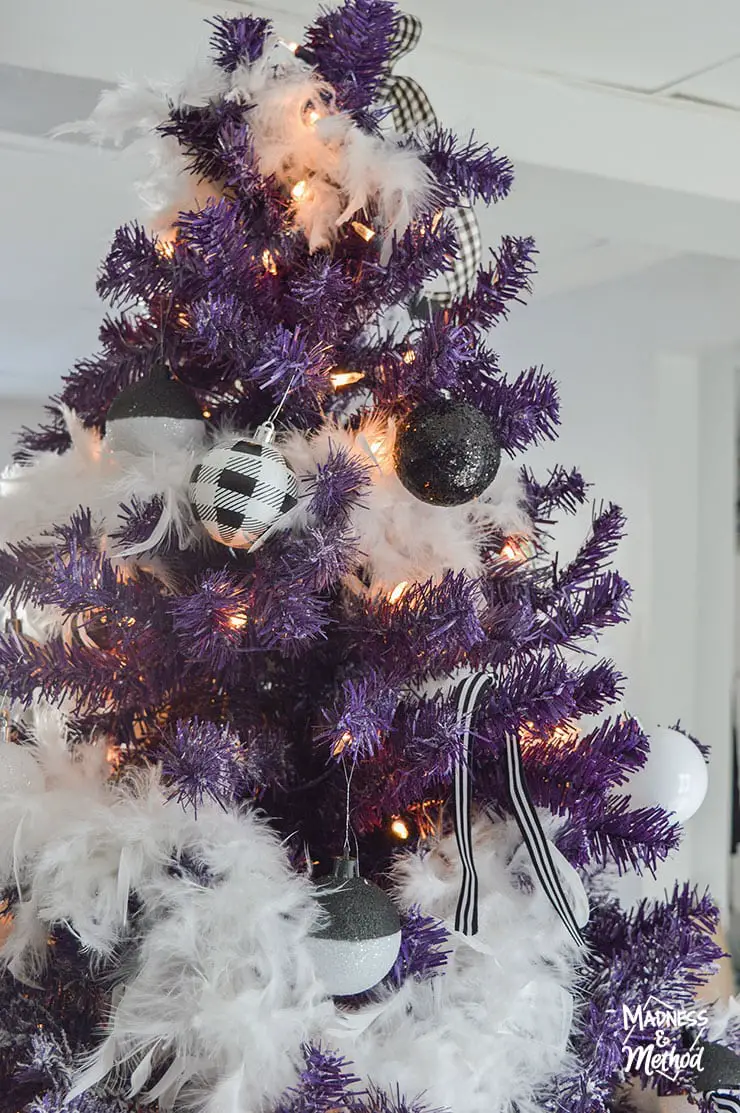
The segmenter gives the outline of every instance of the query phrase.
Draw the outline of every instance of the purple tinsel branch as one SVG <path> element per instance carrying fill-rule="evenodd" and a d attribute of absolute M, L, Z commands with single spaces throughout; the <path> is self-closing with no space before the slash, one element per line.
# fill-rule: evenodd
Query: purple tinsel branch
<path fill-rule="evenodd" d="M 358 1090 L 360 1079 L 352 1073 L 350 1065 L 346 1059 L 336 1052 L 322 1050 L 321 1046 L 306 1044 L 302 1049 L 305 1063 L 297 1084 L 285 1092 L 276 1108 L 276 1113 L 329 1113 L 337 1108 L 352 1110 L 356 1101 L 362 1096 L 363 1091 Z"/>
<path fill-rule="evenodd" d="M 358 604 L 358 613 L 350 619 L 348 627 L 356 638 L 365 660 L 373 663 L 389 676 L 397 672 L 420 679 L 430 675 L 442 675 L 453 670 L 485 636 L 478 613 L 476 583 L 465 575 L 449 572 L 438 584 L 432 580 L 412 584 L 399 600 L 392 603 L 386 598 L 364 600 Z"/>
<path fill-rule="evenodd" d="M 418 778 L 420 784 L 427 785 L 430 779 L 445 784 L 451 781 L 456 765 L 464 757 L 461 734 L 457 723 L 455 707 L 441 695 L 411 702 L 407 697 L 400 703 L 393 724 L 392 741 L 401 756 L 406 778 Z"/>
<path fill-rule="evenodd" d="M 554 439 L 559 421 L 559 403 L 557 387 L 553 379 L 540 369 L 532 368 L 519 374 L 515 380 L 509 381 L 502 377 L 480 381 L 478 375 L 469 385 L 470 400 L 475 399 L 478 406 L 491 419 L 502 447 L 511 455 L 546 439 Z"/>
<path fill-rule="evenodd" d="M 680 844 L 683 829 L 660 806 L 630 810 L 629 798 L 611 796 L 596 802 L 585 799 L 574 804 L 573 813 L 584 833 L 589 859 L 603 865 L 614 862 L 621 874 L 631 868 L 639 874 L 644 866 L 654 873 L 659 861 L 663 861 Z"/>
<path fill-rule="evenodd" d="M 288 389 L 297 393 L 306 389 L 316 392 L 328 387 L 328 372 L 333 363 L 330 350 L 326 344 L 312 342 L 303 335 L 299 325 L 293 332 L 280 325 L 265 336 L 255 362 L 248 372 L 250 377 L 279 402 Z"/>
<path fill-rule="evenodd" d="M 96 285 L 97 292 L 101 298 L 110 300 L 113 306 L 138 299 L 149 300 L 155 296 L 165 294 L 171 279 L 171 270 L 168 260 L 157 248 L 156 238 L 150 235 L 145 228 L 134 222 L 117 229 L 110 249 L 102 265 Z"/>
<path fill-rule="evenodd" d="M 412 907 L 402 917 L 402 932 L 401 945 L 398 957 L 387 978 L 397 989 L 410 977 L 418 981 L 429 979 L 443 973 L 449 951 L 444 949 L 449 942 L 449 934 L 443 923 L 435 918 L 424 915 L 418 907 Z"/>
<path fill-rule="evenodd" d="M 232 362 L 241 370 L 244 360 L 253 358 L 254 343 L 251 334 L 251 316 L 242 302 L 234 294 L 211 293 L 192 302 L 190 318 L 194 336 L 205 354 L 213 362 Z"/>
<path fill-rule="evenodd" d="M 229 727 L 211 722 L 201 721 L 196 717 L 189 721 L 178 720 L 173 730 L 169 731 L 153 756 L 161 760 L 164 780 L 169 789 L 169 797 L 191 807 L 196 814 L 205 799 L 210 798 L 225 807 L 235 801 L 242 781 L 240 740 Z"/>
<path fill-rule="evenodd" d="M 590 584 L 602 568 L 607 564 L 625 533 L 626 520 L 621 508 L 614 504 L 610 504 L 607 509 L 594 518 L 589 536 L 579 550 L 575 558 L 555 576 L 554 591 L 559 592 L 582 588 Z"/>
<path fill-rule="evenodd" d="M 521 473 L 526 496 L 527 507 L 532 520 L 539 524 L 548 525 L 552 522 L 551 515 L 555 509 L 561 509 L 568 513 L 575 513 L 578 507 L 585 502 L 587 486 L 580 472 L 573 468 L 569 473 L 564 467 L 558 465 L 551 471 L 546 483 L 539 483 L 527 468 L 523 467 Z"/>
<path fill-rule="evenodd" d="M 704 983 L 712 965 L 721 955 L 721 950 L 712 940 L 719 914 L 707 896 L 699 897 L 694 889 L 676 886 L 668 902 L 655 903 L 644 901 L 634 910 L 626 913 L 613 901 L 594 906 L 585 932 L 590 945 L 581 984 L 582 997 L 589 1003 L 582 1013 L 574 1038 L 574 1048 L 582 1067 L 569 1076 L 559 1076 L 547 1089 L 552 1091 L 552 1103 L 578 1113 L 604 1113 L 617 1083 L 625 1078 L 623 1005 L 644 1005 L 653 996 L 674 1010 L 692 1007 L 699 986 Z M 674 1084 L 663 1078 L 658 1079 L 660 1093 L 682 1093 L 691 1083 L 681 1074 Z M 650 1042 L 651 1030 L 633 1032 L 633 1038 Z"/>
<path fill-rule="evenodd" d="M 75 645 L 66 645 L 61 638 L 51 639 L 42 645 L 32 640 L 0 635 L 0 688 L 26 706 L 30 706 L 38 689 L 50 703 L 57 704 L 69 698 L 78 710 L 104 705 L 110 700 L 118 701 L 122 708 L 150 703 L 151 698 L 150 681 L 142 675 L 124 675 L 118 657 L 103 651 Z"/>
<path fill-rule="evenodd" d="M 110 537 L 117 547 L 139 544 L 149 539 L 161 518 L 163 507 L 163 501 L 158 495 L 144 503 L 134 497 L 129 505 L 121 504 L 118 516 L 119 526 L 110 532 Z"/>
<path fill-rule="evenodd" d="M 184 659 L 197 669 L 208 667 L 220 673 L 235 665 L 243 649 L 246 627 L 249 620 L 249 589 L 245 579 L 227 571 L 210 571 L 199 577 L 190 593 L 177 596 L 168 602 L 174 633 L 178 640 Z"/>
<path fill-rule="evenodd" d="M 305 45 L 315 55 L 317 67 L 323 78 L 335 87 L 339 106 L 353 112 L 369 108 L 376 99 L 381 82 L 386 75 L 396 27 L 397 9 L 389 0 L 346 0 L 340 7 L 330 10 L 324 9 L 305 35 Z"/>
<path fill-rule="evenodd" d="M 616 572 L 606 572 L 582 592 L 563 592 L 554 606 L 550 608 L 547 619 L 541 629 L 541 637 L 547 642 L 572 648 L 582 639 L 593 636 L 601 629 L 628 621 L 628 603 L 631 597 L 631 586 Z"/>
<path fill-rule="evenodd" d="M 355 760 L 374 756 L 384 743 L 384 739 L 391 728 L 399 699 L 399 694 L 388 686 L 383 677 L 369 673 L 356 680 L 349 679 L 344 681 L 334 707 L 324 713 L 328 726 L 320 735 L 321 740 L 329 743 L 329 751 L 338 761 L 350 756 Z"/>
<path fill-rule="evenodd" d="M 175 137 L 185 151 L 190 170 L 201 180 L 218 181 L 230 168 L 224 166 L 221 138 L 224 129 L 231 125 L 239 125 L 243 123 L 244 108 L 235 101 L 222 99 L 202 106 L 182 105 L 172 105 L 168 119 L 158 126 L 157 131 L 164 136 Z"/>
<path fill-rule="evenodd" d="M 473 322 L 482 330 L 488 329 L 507 316 L 511 302 L 522 302 L 522 294 L 531 292 L 531 278 L 535 271 L 533 260 L 536 251 L 533 239 L 504 236 L 498 252 L 494 252 L 495 265 L 479 271 L 475 289 L 452 304 L 448 311 L 450 320 L 459 323 Z"/>
<path fill-rule="evenodd" d="M 459 140 L 452 131 L 439 128 L 424 137 L 424 152 L 421 157 L 443 189 L 446 204 L 453 205 L 468 199 L 472 201 L 482 200 L 486 204 L 501 200 L 508 195 L 514 180 L 513 166 L 507 158 L 485 144 L 476 142 L 472 133 L 466 141 Z"/>
<path fill-rule="evenodd" d="M 596 790 L 603 793 L 614 787 L 625 784 L 633 773 L 646 763 L 649 747 L 649 741 L 636 719 L 623 716 L 613 720 L 608 718 L 592 731 L 582 736 L 574 735 L 572 743 L 568 744 L 559 739 L 553 742 L 546 736 L 528 741 L 526 748 L 527 779 L 531 790 L 537 801 L 559 811 L 564 802 L 576 800 L 582 794 Z"/>
<path fill-rule="evenodd" d="M 37 453 L 50 452 L 61 454 L 69 448 L 71 440 L 64 418 L 57 399 L 52 398 L 43 408 L 48 419 L 34 430 L 25 425 L 18 436 L 18 448 L 14 453 L 13 458 L 16 463 L 24 464 L 30 462 Z"/>
<path fill-rule="evenodd" d="M 347 557 L 345 552 L 332 541 L 328 542 L 320 532 L 315 530 L 302 535 L 301 540 L 284 538 L 276 539 L 262 554 L 250 591 L 250 629 L 256 645 L 290 656 L 305 653 L 313 641 L 325 637 L 329 618 L 327 600 L 320 595 L 327 584 L 316 585 L 315 576 L 325 577 L 332 579 Z"/>
<path fill-rule="evenodd" d="M 347 523 L 351 510 L 358 503 L 371 484 L 370 473 L 370 463 L 351 453 L 345 448 L 336 449 L 334 445 L 330 444 L 326 461 L 318 466 L 316 474 L 311 482 L 312 494 L 308 509 L 310 514 L 323 525 L 338 524 L 342 527 Z"/>
<path fill-rule="evenodd" d="M 211 47 L 216 64 L 229 73 L 233 73 L 238 66 L 247 65 L 257 60 L 264 48 L 265 39 L 272 27 L 270 20 L 247 15 L 233 18 L 218 16 L 206 21 L 214 28 L 211 38 Z"/>
<path fill-rule="evenodd" d="M 79 361 L 65 379 L 65 386 L 60 400 L 89 424 L 103 424 L 108 407 L 120 391 L 136 380 L 145 376 L 162 356 L 161 334 L 154 323 L 143 318 L 130 319 L 123 316 L 117 319 L 106 317 L 100 329 L 101 352 L 93 358 Z"/>

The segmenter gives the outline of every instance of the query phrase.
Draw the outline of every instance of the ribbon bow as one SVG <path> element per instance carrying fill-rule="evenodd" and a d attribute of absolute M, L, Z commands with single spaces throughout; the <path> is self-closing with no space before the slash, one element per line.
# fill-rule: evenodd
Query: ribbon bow
<path fill-rule="evenodd" d="M 446 292 L 434 292 L 420 299 L 416 309 L 417 315 L 424 302 L 431 303 L 431 309 L 445 307 L 466 293 L 476 277 L 482 258 L 482 246 L 479 226 L 471 205 L 464 205 L 444 211 L 452 219 L 458 244 L 458 252 L 452 261 L 452 269 L 445 274 Z M 389 107 L 394 127 L 399 133 L 406 134 L 424 128 L 435 128 L 439 122 L 424 89 L 413 79 L 406 76 L 391 74 L 381 85 L 379 102 Z M 390 54 L 391 65 L 415 48 L 423 31 L 421 21 L 413 15 L 400 13 Z"/>
<path fill-rule="evenodd" d="M 463 876 L 454 927 L 465 935 L 475 935 L 478 931 L 478 880 L 473 857 L 471 808 L 472 796 L 471 760 L 471 734 L 473 719 L 482 706 L 492 684 L 492 677 L 484 673 L 477 673 L 465 678 L 455 690 L 458 728 L 462 735 L 462 753 L 456 764 L 454 778 L 455 832 L 462 865 Z M 517 734 L 507 733 L 505 750 L 508 787 L 514 813 L 538 879 L 549 900 L 574 942 L 580 946 L 584 945 L 578 922 L 564 889 L 560 873 L 553 858 L 559 855 L 546 838 L 526 784 Z"/>

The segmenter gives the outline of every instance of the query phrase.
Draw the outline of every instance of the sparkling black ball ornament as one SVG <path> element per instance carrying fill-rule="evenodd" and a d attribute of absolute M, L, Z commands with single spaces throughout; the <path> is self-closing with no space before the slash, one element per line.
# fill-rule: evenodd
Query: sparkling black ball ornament
<path fill-rule="evenodd" d="M 443 506 L 460 505 L 480 495 L 494 479 L 499 467 L 501 450 L 491 423 L 480 411 L 466 402 L 439 399 L 419 406 L 400 423 L 397 432 L 394 453 L 394 462 L 399 479 L 406 489 L 423 502 Z"/>

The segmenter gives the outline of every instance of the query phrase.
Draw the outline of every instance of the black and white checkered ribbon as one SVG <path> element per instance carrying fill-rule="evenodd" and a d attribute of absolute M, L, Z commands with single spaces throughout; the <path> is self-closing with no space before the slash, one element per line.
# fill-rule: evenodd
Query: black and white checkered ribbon
<path fill-rule="evenodd" d="M 455 832 L 462 865 L 463 876 L 455 920 L 455 929 L 468 936 L 478 932 L 478 879 L 473 856 L 471 807 L 472 791 L 471 758 L 471 734 L 473 721 L 491 687 L 492 677 L 478 672 L 464 679 L 455 691 L 458 729 L 462 732 L 462 752 L 456 765 L 454 780 L 455 812 Z M 552 905 L 574 941 L 580 946 L 584 941 L 562 884 L 547 841 L 526 784 L 517 735 L 510 733 L 506 735 L 506 760 L 508 788 L 515 816 L 538 879 Z"/>
<path fill-rule="evenodd" d="M 711 1108 L 718 1113 L 740 1113 L 740 1094 L 738 1091 L 722 1090 L 714 1090 L 707 1093 Z"/>
<path fill-rule="evenodd" d="M 462 296 L 471 286 L 477 274 L 482 258 L 482 246 L 479 226 L 471 206 L 459 206 L 445 212 L 452 220 L 459 248 L 452 262 L 452 268 L 445 275 L 447 291 L 435 292 L 422 299 L 420 304 L 430 302 L 432 308 L 444 306 Z M 390 75 L 382 84 L 379 95 L 379 102 L 389 107 L 394 128 L 401 134 L 408 134 L 419 129 L 432 128 L 437 125 L 437 117 L 425 92 L 415 79 L 405 76 Z M 392 63 L 411 51 L 418 43 L 422 29 L 421 20 L 403 12 L 399 16 L 390 59 Z"/>

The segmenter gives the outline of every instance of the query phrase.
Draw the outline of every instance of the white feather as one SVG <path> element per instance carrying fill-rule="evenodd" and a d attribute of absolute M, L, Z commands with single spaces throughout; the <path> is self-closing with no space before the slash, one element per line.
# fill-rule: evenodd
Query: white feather
<path fill-rule="evenodd" d="M 503 1113 L 513 1107 L 536 1113 L 536 1089 L 570 1064 L 565 1045 L 571 1024 L 575 950 L 540 887 L 523 892 L 510 865 L 512 854 L 521 837 L 516 824 L 478 819 L 474 826 L 475 859 L 480 881 L 480 931 L 474 946 L 453 931 L 445 976 L 424 982 L 407 981 L 365 1029 L 334 1038 L 362 1075 L 411 1096 L 424 1092 L 426 1105 L 453 1109 L 458 1113 Z M 437 841 L 427 853 L 400 856 L 395 864 L 396 897 L 403 906 L 419 905 L 424 912 L 452 924 L 462 875 L 453 834 Z"/>
<path fill-rule="evenodd" d="M 113 453 L 95 430 L 87 430 L 70 410 L 65 410 L 65 417 L 73 444 L 64 454 L 38 453 L 29 465 L 14 467 L 4 473 L 0 485 L 2 512 L 0 516 L 0 543 L 4 545 L 23 540 L 49 543 L 48 533 L 55 523 L 65 522 L 82 506 L 90 509 L 97 527 L 104 536 L 122 527 L 121 504 L 129 504 L 135 498 L 144 503 L 156 496 L 162 498 L 171 528 L 183 546 L 191 545 L 198 534 L 187 497 L 189 477 L 202 449 L 172 445 L 164 442 L 155 455 L 139 456 L 120 451 Z"/>
<path fill-rule="evenodd" d="M 458 507 L 438 507 L 421 502 L 403 487 L 392 464 L 394 424 L 385 425 L 378 419 L 370 419 L 357 434 L 328 422 L 310 438 L 297 430 L 287 435 L 279 446 L 300 479 L 298 507 L 282 522 L 283 528 L 299 528 L 308 524 L 309 487 L 319 465 L 327 461 L 331 450 L 343 449 L 370 466 L 371 485 L 351 512 L 350 521 L 369 573 L 372 591 L 388 591 L 403 581 L 414 582 L 440 578 L 448 571 L 479 575 L 482 571 L 481 553 L 484 541 L 493 529 L 528 536 L 532 527 L 524 509 L 524 498 L 517 470 L 504 467 L 481 497 Z"/>
<path fill-rule="evenodd" d="M 240 814 L 205 805 L 196 818 L 165 797 L 154 769 L 125 786 L 106 784 L 95 751 L 83 746 L 83 761 L 47 737 L 36 756 L 55 770 L 44 792 L 0 799 L 0 886 L 11 878 L 13 842 L 26 900 L 14 916 L 13 927 L 0 955 L 18 974 L 33 977 L 41 968 L 49 928 L 64 922 L 93 956 L 109 956 L 126 933 L 126 916 L 121 904 L 121 885 L 135 895 L 141 910 L 136 927 L 142 934 L 133 973 L 111 1005 L 105 1040 L 91 1056 L 72 1093 L 82 1092 L 116 1067 L 127 1073 L 135 1090 L 145 1087 L 152 1069 L 171 1058 L 174 1065 L 168 1081 L 157 1085 L 164 1103 L 180 1089 L 198 1097 L 197 1108 L 214 1113 L 272 1104 L 296 1078 L 302 1043 L 320 1032 L 335 1010 L 313 970 L 305 942 L 319 915 L 310 882 L 291 871 L 283 848 L 268 826 L 251 811 Z M 213 881 L 205 884 L 169 868 L 174 855 L 200 862 Z"/>

